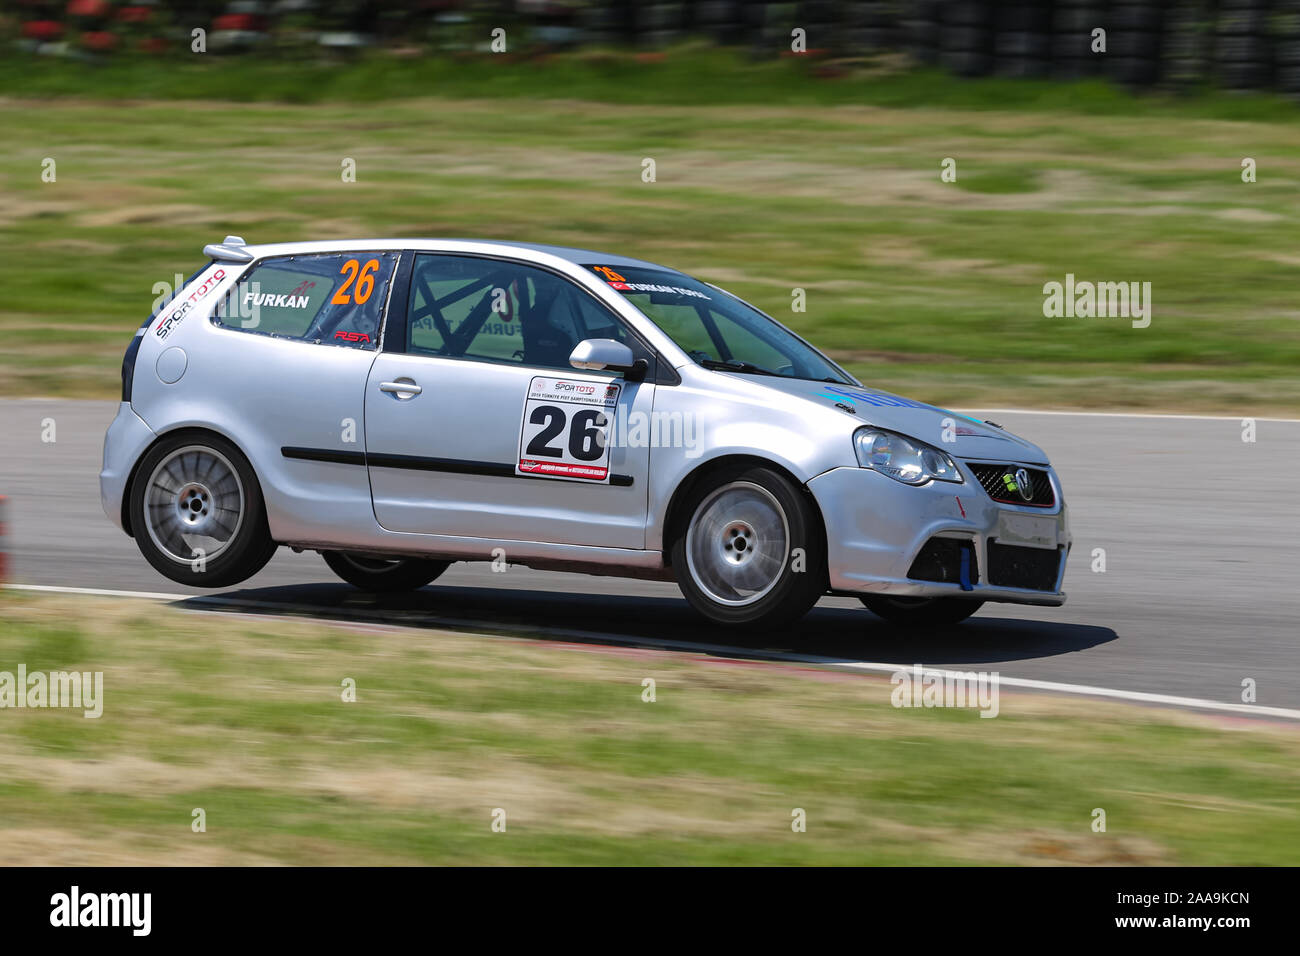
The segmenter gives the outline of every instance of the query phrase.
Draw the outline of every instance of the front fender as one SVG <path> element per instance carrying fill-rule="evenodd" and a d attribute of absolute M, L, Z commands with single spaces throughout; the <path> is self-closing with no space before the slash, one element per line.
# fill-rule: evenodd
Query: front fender
<path fill-rule="evenodd" d="M 851 436 L 854 423 L 799 399 L 774 402 L 772 390 L 756 389 L 729 376 L 698 384 L 691 381 L 692 370 L 683 369 L 683 385 L 657 388 L 653 413 L 673 419 L 680 414 L 684 441 L 652 442 L 651 453 L 646 548 L 661 551 L 667 546 L 667 522 L 676 492 L 701 469 L 724 459 L 738 457 L 761 460 L 781 468 L 801 484 L 834 467 L 856 465 Z"/>

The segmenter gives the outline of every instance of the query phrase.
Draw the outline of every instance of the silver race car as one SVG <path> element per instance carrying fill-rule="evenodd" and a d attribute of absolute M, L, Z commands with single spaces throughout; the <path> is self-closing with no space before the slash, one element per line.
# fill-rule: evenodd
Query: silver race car
<path fill-rule="evenodd" d="M 203 250 L 210 260 L 140 328 L 125 354 L 120 408 L 106 436 L 101 485 L 103 506 L 159 572 L 188 586 L 227 587 L 256 574 L 279 546 L 318 550 L 338 576 L 363 589 L 422 588 L 455 561 L 483 561 L 620 576 L 674 579 L 699 613 L 719 624 L 779 626 L 804 614 L 824 594 L 851 595 L 895 623 L 953 623 L 989 601 L 1058 606 L 1070 535 L 1059 481 L 1043 451 L 997 426 L 867 387 L 771 317 L 711 284 L 650 262 L 576 249 L 494 241 L 378 240 L 249 245 L 229 237 Z"/>

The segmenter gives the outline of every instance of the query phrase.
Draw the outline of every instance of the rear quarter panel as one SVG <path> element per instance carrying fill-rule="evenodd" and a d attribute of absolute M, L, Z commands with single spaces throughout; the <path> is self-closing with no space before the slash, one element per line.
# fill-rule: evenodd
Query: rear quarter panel
<path fill-rule="evenodd" d="M 265 498 L 272 537 L 278 540 L 344 539 L 363 540 L 377 533 L 366 469 L 362 466 L 286 459 L 280 449 L 295 446 L 361 453 L 364 449 L 364 389 L 375 352 L 351 347 L 312 344 L 213 325 L 211 314 L 244 267 L 226 265 L 226 278 L 162 338 L 155 333 L 167 312 L 148 329 L 137 359 L 132 399 L 135 412 L 159 435 L 194 426 L 216 431 L 236 444 L 248 456 Z M 158 374 L 158 360 L 171 348 L 185 352 L 185 372 L 177 382 L 165 383 Z"/>

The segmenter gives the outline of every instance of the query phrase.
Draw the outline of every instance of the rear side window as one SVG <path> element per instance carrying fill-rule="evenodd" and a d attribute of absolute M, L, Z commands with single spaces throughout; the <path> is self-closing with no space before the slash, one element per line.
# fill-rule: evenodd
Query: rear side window
<path fill-rule="evenodd" d="M 370 348 L 377 346 L 382 318 L 397 260 L 397 253 L 369 252 L 278 257 L 261 261 L 242 277 L 218 310 L 214 320 L 228 328 L 312 342 Z"/>

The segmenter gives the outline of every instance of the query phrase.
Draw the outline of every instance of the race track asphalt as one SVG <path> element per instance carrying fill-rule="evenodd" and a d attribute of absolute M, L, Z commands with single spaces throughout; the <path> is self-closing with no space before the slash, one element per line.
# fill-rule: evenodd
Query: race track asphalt
<path fill-rule="evenodd" d="M 343 610 L 375 619 L 522 634 L 553 641 L 577 630 L 653 647 L 656 640 L 779 650 L 843 659 L 990 671 L 1016 677 L 1239 703 L 1244 678 L 1256 681 L 1260 706 L 1300 707 L 1300 422 L 1259 420 L 1254 443 L 1243 443 L 1240 419 L 1000 412 L 984 414 L 1045 447 L 1063 480 L 1075 544 L 1064 583 L 1070 599 L 1062 609 L 987 605 L 965 625 L 933 633 L 914 633 L 887 625 L 850 599 L 827 598 L 791 633 L 779 637 L 721 633 L 696 618 L 673 585 L 513 568 L 494 574 L 486 564 L 455 564 L 441 579 L 416 594 L 376 600 L 337 581 L 318 555 L 281 551 L 257 577 L 222 593 L 326 615 Z M 104 432 L 116 410 L 114 402 L 29 399 L 1 400 L 0 493 L 8 496 L 11 580 L 16 583 L 193 594 L 156 573 L 101 511 L 97 480 Z M 55 420 L 56 442 L 41 441 L 45 419 Z M 1106 571 L 1093 572 L 1091 554 L 1105 549 Z"/>

